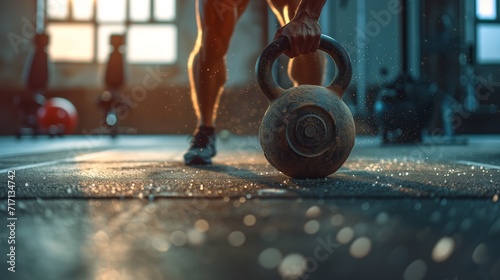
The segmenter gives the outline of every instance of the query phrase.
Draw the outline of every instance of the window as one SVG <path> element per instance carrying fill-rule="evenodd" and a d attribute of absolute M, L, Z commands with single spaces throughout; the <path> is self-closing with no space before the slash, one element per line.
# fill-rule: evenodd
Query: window
<path fill-rule="evenodd" d="M 129 63 L 155 63 L 172 64 L 177 61 L 177 46 L 178 32 L 176 22 L 176 0 L 45 0 L 46 5 L 47 25 L 46 30 L 52 39 L 48 49 L 52 59 L 57 62 L 102 63 L 106 62 L 110 49 L 109 39 L 111 34 L 126 34 L 126 56 Z"/>
<path fill-rule="evenodd" d="M 476 15 L 478 19 L 483 20 L 495 20 L 497 17 L 497 12 L 496 1 L 498 0 L 476 0 Z"/>
<path fill-rule="evenodd" d="M 499 0 L 476 0 L 475 4 L 476 16 L 476 48 L 477 62 L 480 64 L 500 64 L 500 52 L 498 51 L 500 48 L 500 18 L 496 15 L 498 14 Z"/>
<path fill-rule="evenodd" d="M 478 62 L 483 64 L 488 63 L 500 63 L 500 24 L 479 24 L 477 27 L 477 58 Z"/>

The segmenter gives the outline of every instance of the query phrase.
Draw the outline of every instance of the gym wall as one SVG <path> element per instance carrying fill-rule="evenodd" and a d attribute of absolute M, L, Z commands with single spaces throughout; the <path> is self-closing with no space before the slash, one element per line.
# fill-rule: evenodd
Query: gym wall
<path fill-rule="evenodd" d="M 129 133 L 146 134 L 177 133 L 191 133 L 195 125 L 194 112 L 191 105 L 187 67 L 187 60 L 196 39 L 195 1 L 178 1 L 179 34 L 177 63 L 173 66 L 157 65 L 127 65 L 127 81 L 122 93 L 135 101 L 135 106 L 121 123 L 125 127 L 130 127 Z M 242 17 L 235 32 L 227 58 L 228 72 L 228 81 L 226 91 L 221 100 L 218 124 L 221 129 L 230 129 L 235 133 L 249 134 L 257 132 L 258 123 L 267 106 L 267 102 L 256 86 L 254 79 L 254 68 L 256 59 L 266 42 L 267 33 L 262 26 L 266 26 L 267 8 L 265 1 L 251 1 L 247 10 Z M 0 82 L 0 135 L 6 135 L 15 133 L 16 120 L 11 117 L 17 115 L 17 110 L 12 103 L 13 95 L 26 92 L 22 78 L 27 58 L 32 50 L 33 25 L 36 6 L 36 0 L 20 0 L 18 1 L 1 1 L 0 6 L 0 38 Z M 53 63 L 49 66 L 50 72 L 49 86 L 45 92 L 47 98 L 57 96 L 67 98 L 75 105 L 79 113 L 80 121 L 77 131 L 82 134 L 99 133 L 99 124 L 103 119 L 97 104 L 98 95 L 104 90 L 104 64 L 95 64 Z M 153 89 L 134 93 L 133 88 L 141 85 L 146 78 L 154 77 L 160 83 Z M 15 34 L 21 37 L 19 45 L 13 46 L 8 38 L 9 34 Z"/>

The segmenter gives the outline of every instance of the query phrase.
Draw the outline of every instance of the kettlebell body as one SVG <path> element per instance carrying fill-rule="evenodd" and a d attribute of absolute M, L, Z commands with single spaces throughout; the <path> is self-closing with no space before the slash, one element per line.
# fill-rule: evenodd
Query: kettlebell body
<path fill-rule="evenodd" d="M 349 109 L 342 100 L 342 95 L 349 84 L 352 73 L 350 59 L 344 48 L 333 39 L 322 34 L 320 49 L 331 55 L 337 66 L 338 74 L 331 84 L 327 87 L 308 85 L 303 85 L 285 90 L 278 86 L 272 78 L 271 70 L 272 64 L 277 57 L 290 46 L 287 38 L 279 38 L 265 49 L 258 60 L 256 68 L 259 85 L 270 102 L 269 107 L 264 116 L 259 131 L 260 142 L 266 158 L 274 167 L 289 176 L 297 179 L 316 178 L 323 178 L 337 171 L 347 159 L 354 145 L 355 139 L 355 128 L 353 118 Z"/>

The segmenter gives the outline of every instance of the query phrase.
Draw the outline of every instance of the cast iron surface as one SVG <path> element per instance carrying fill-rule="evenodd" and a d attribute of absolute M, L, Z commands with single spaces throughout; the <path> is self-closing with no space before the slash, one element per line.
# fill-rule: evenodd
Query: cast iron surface
<path fill-rule="evenodd" d="M 273 79 L 271 71 L 274 60 L 289 47 L 289 41 L 285 38 L 280 38 L 266 47 L 259 58 L 256 66 L 258 84 L 270 102 L 269 108 L 264 116 L 259 130 L 260 140 L 266 159 L 277 169 L 291 177 L 300 179 L 325 177 L 337 171 L 347 159 L 354 144 L 355 129 L 352 115 L 348 108 L 342 100 L 343 93 L 348 86 L 352 76 L 352 69 L 349 56 L 343 47 L 332 38 L 322 35 L 320 49 L 328 53 L 334 60 L 338 69 L 338 74 L 327 87 L 308 85 L 303 85 L 285 90 L 278 85 Z"/>

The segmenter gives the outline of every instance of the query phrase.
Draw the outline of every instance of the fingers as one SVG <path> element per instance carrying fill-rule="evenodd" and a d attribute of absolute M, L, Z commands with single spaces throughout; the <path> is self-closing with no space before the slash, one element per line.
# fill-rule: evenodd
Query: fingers
<path fill-rule="evenodd" d="M 283 30 L 285 26 L 281 27 L 277 30 L 277 31 L 273 39 L 273 41 L 277 39 L 281 36 L 282 36 Z"/>
<path fill-rule="evenodd" d="M 306 37 L 305 41 L 305 45 L 303 51 L 302 50 L 301 54 L 307 54 L 313 52 L 314 52 L 317 50 L 317 46 L 315 49 L 315 44 L 316 38 L 313 36 L 310 35 Z"/>
<path fill-rule="evenodd" d="M 296 57 L 302 54 L 306 54 L 314 52 L 318 49 L 320 41 L 320 36 L 313 35 L 307 34 L 309 35 L 303 35 L 301 34 L 299 35 L 287 37 L 290 42 L 290 46 L 289 57 L 291 58 Z"/>
<path fill-rule="evenodd" d="M 304 48 L 304 43 L 302 39 L 303 38 L 295 38 L 291 37 L 293 38 L 289 38 L 290 42 L 290 56 L 288 57 L 295 57 L 299 55 L 303 52 Z"/>
<path fill-rule="evenodd" d="M 321 36 L 311 36 L 308 40 L 309 43 L 308 44 L 309 48 L 307 49 L 307 53 L 316 52 L 319 47 L 321 40 Z"/>
<path fill-rule="evenodd" d="M 314 52 L 318 49 L 320 43 L 321 37 L 321 31 L 319 26 L 312 26 L 304 24 L 300 22 L 293 22 L 293 21 L 278 30 L 276 34 L 275 38 L 283 36 L 289 39 L 290 45 L 290 50 L 284 53 L 291 58 L 296 57 L 302 54 L 306 54 Z"/>
<path fill-rule="evenodd" d="M 283 28 L 284 30 L 285 26 L 282 27 L 280 27 L 277 31 L 273 39 L 273 41 L 277 40 L 278 38 L 282 36 L 288 38 L 289 42 L 291 40 L 286 36 L 283 35 Z M 285 50 L 284 54 L 290 57 L 290 50 L 288 49 L 286 50 Z"/>

